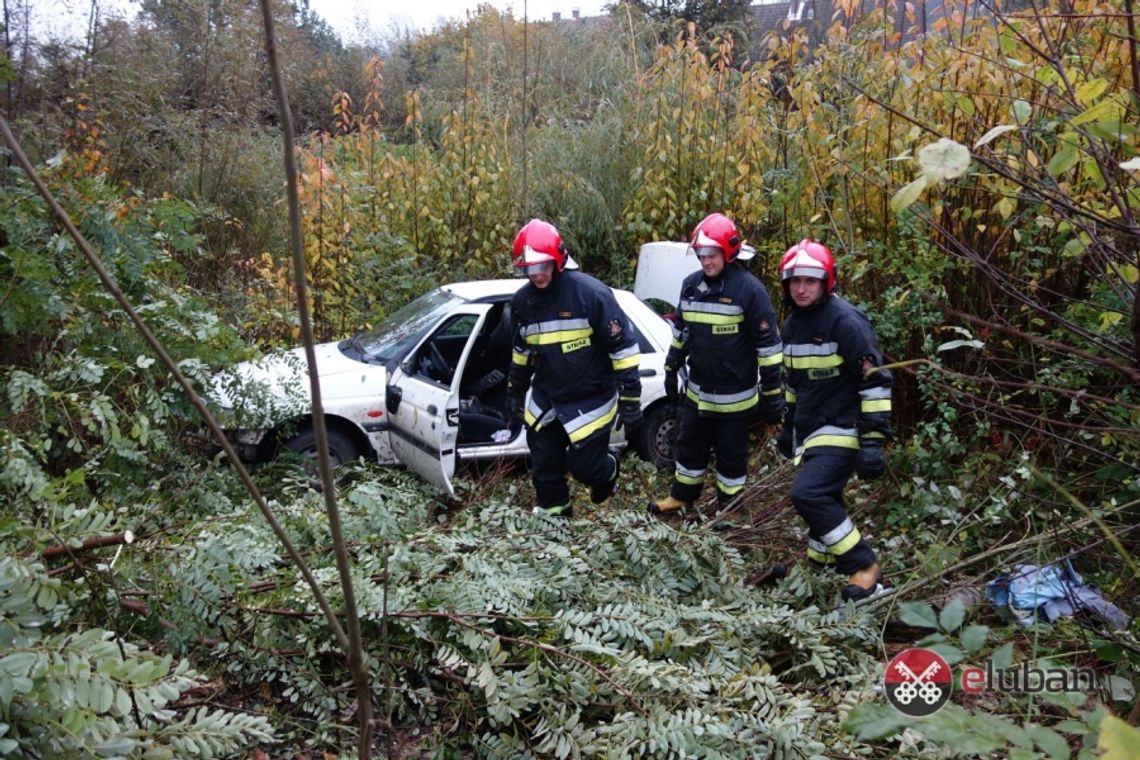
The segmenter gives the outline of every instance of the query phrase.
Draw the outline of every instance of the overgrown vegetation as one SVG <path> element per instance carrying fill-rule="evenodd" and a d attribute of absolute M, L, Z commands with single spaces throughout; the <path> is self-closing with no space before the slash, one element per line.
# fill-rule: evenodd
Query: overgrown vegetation
<path fill-rule="evenodd" d="M 377 712 L 377 751 L 392 757 L 755 757 L 794 755 L 1091 757 L 1097 746 L 1127 758 L 1137 745 L 1138 624 L 1119 632 L 1088 616 L 1035 627 L 1012 626 L 969 594 L 1015 563 L 1069 559 L 1110 598 L 1135 614 L 1140 484 L 1140 350 L 1136 42 L 1132 7 L 1080 0 L 1061 13 L 956 5 L 921 28 L 891 4 L 811 26 L 788 24 L 746 54 L 741 37 L 656 22 L 623 3 L 601 24 L 525 25 L 490 9 L 429 34 L 345 48 L 309 15 L 282 8 L 282 54 L 300 127 L 299 177 L 313 309 L 321 338 L 344 337 L 440 281 L 505 274 L 509 236 L 531 214 L 558 223 L 585 269 L 628 286 L 640 242 L 681 237 L 712 208 L 731 212 L 761 254 L 754 266 L 772 289 L 776 255 L 809 234 L 839 254 L 841 290 L 870 312 L 898 377 L 891 478 L 849 492 L 899 591 L 892 602 L 858 612 L 832 609 L 836 582 L 799 567 L 780 583 L 755 589 L 741 581 L 761 563 L 798 554 L 802 537 L 785 498 L 789 474 L 758 435 L 749 488 L 732 514 L 674 525 L 647 521 L 641 505 L 665 488 L 665 476 L 631 464 L 616 502 L 566 526 L 525 514 L 532 495 L 521 469 L 466 474 L 463 504 L 441 504 L 408 474 L 359 465 L 342 472 L 340 493 Z M 310 595 L 230 470 L 212 457 L 193 412 L 18 169 L 7 169 L 0 187 L 0 449 L 0 756 L 169 756 L 304 756 L 353 746 L 354 699 L 341 655 Z M 252 350 L 298 339 L 281 206 L 280 148 L 260 61 L 258 17 L 242 4 L 152 2 L 138 21 L 97 24 L 85 44 L 9 45 L 7 117 L 38 156 L 49 185 L 152 329 L 196 384 Z M 911 722 L 874 694 L 890 656 L 910 645 L 933 647 L 954 664 L 1045 664 L 1096 671 L 1102 691 L 1062 697 L 962 694 L 930 720 Z M 336 606 L 341 598 L 322 499 L 290 463 L 273 463 L 256 477 Z"/>

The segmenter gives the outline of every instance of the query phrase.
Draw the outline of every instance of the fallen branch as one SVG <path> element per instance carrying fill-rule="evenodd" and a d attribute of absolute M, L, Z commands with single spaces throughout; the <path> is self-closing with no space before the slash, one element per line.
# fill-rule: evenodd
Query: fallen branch
<path fill-rule="evenodd" d="M 120 533 L 106 536 L 98 536 L 87 539 L 77 546 L 61 545 L 49 547 L 43 550 L 41 557 L 45 560 L 62 556 L 69 556 L 84 553 L 102 547 L 116 545 L 128 545 L 133 543 L 135 537 L 132 531 L 127 530 Z"/>

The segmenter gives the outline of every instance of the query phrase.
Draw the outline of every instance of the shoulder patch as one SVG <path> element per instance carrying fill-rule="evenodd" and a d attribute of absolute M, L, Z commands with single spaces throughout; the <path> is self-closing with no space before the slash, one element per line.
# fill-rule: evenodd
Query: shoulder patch
<path fill-rule="evenodd" d="M 617 337 L 621 335 L 623 331 L 621 320 L 615 317 L 609 322 L 609 331 L 611 337 Z"/>

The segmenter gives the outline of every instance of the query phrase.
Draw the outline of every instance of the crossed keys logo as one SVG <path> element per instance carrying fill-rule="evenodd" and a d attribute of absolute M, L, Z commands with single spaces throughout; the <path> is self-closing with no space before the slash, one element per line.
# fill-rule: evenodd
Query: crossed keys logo
<path fill-rule="evenodd" d="M 934 713 L 948 701 L 951 691 L 952 674 L 946 661 L 934 651 L 922 648 L 912 648 L 899 653 L 890 662 L 884 675 L 884 691 L 889 702 L 902 713 L 914 717 L 925 717 Z"/>

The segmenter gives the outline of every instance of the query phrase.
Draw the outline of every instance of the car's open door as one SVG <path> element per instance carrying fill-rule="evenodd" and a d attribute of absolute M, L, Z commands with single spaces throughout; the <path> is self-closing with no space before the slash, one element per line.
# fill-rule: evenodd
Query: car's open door
<path fill-rule="evenodd" d="M 386 394 L 386 403 L 391 447 L 396 457 L 405 465 L 454 499 L 455 495 L 450 479 L 456 468 L 459 422 L 459 387 L 464 368 L 492 305 L 470 303 L 454 309 L 412 350 L 391 369 Z"/>

